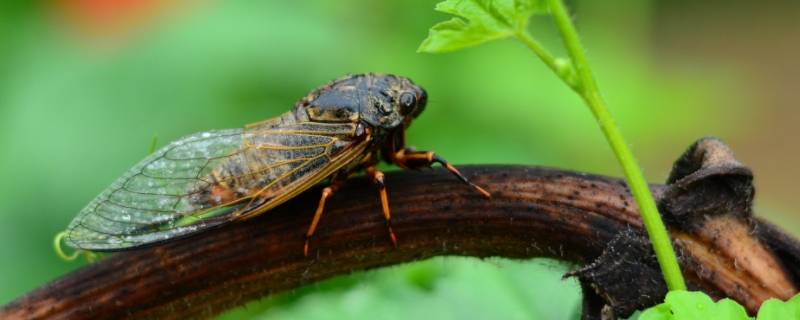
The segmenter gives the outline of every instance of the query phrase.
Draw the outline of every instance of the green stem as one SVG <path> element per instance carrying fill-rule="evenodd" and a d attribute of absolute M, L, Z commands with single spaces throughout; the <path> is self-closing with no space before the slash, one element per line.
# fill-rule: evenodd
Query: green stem
<path fill-rule="evenodd" d="M 576 91 L 580 90 L 578 82 L 571 64 L 567 61 L 560 61 L 551 54 L 537 41 L 525 30 L 520 30 L 515 35 L 518 39 L 536 54 L 548 67 L 568 84 L 572 89 Z"/>
<path fill-rule="evenodd" d="M 583 99 L 594 115 L 600 127 L 622 167 L 628 184 L 640 210 L 642 218 L 655 252 L 669 290 L 686 290 L 685 283 L 666 229 L 660 217 L 655 202 L 640 168 L 600 95 L 576 30 L 561 0 L 548 0 L 550 10 L 574 65 L 580 85 L 570 85 Z M 520 39 L 527 44 L 527 40 L 522 36 Z"/>

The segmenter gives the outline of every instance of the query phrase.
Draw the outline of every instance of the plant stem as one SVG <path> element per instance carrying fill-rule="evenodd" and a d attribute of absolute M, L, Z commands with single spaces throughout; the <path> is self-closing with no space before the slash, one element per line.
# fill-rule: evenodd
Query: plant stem
<path fill-rule="evenodd" d="M 579 86 L 570 85 L 583 99 L 591 110 L 622 167 L 633 196 L 639 207 L 643 222 L 653 246 L 666 283 L 670 290 L 686 290 L 685 283 L 666 229 L 661 219 L 647 183 L 637 162 L 620 132 L 600 95 L 576 30 L 561 0 L 548 0 L 551 13 L 562 36 L 564 43 L 573 62 L 579 81 Z M 522 42 L 527 43 L 526 37 L 521 37 Z"/>
<path fill-rule="evenodd" d="M 580 90 L 578 82 L 574 75 L 574 71 L 570 63 L 561 63 L 525 30 L 520 30 L 515 35 L 517 39 L 518 39 L 530 49 L 555 73 L 570 86 L 573 90 L 577 91 Z"/>

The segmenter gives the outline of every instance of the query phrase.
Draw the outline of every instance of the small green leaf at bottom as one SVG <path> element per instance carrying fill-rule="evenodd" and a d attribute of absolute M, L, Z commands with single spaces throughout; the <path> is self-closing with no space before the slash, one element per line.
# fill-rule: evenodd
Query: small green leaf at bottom
<path fill-rule="evenodd" d="M 758 320 L 800 319 L 800 293 L 785 303 L 776 299 L 769 299 L 762 304 L 758 312 Z"/>
<path fill-rule="evenodd" d="M 701 292 L 693 292 L 679 290 L 669 292 L 666 297 L 665 302 L 646 310 L 639 318 L 641 320 L 707 320 L 711 319 L 738 320 L 746 320 L 750 319 L 742 306 L 730 299 L 722 299 L 716 303 L 709 297 Z"/>

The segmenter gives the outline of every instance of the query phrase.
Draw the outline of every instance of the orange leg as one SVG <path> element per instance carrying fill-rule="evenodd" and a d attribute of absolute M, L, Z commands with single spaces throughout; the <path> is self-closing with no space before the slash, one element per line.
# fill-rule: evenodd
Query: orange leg
<path fill-rule="evenodd" d="M 414 151 L 410 149 L 401 149 L 392 155 L 392 162 L 402 167 L 413 169 L 424 167 L 429 167 L 435 163 L 439 163 L 446 169 L 453 174 L 460 180 L 466 184 L 472 187 L 487 199 L 491 199 L 490 193 L 473 183 L 459 172 L 457 169 L 435 153 L 430 151 Z"/>
<path fill-rule="evenodd" d="M 384 183 L 384 173 L 378 170 L 373 166 L 369 166 L 371 167 L 366 168 L 366 173 L 372 180 L 372 182 L 378 186 L 382 210 L 386 223 L 390 238 L 394 246 L 397 247 L 397 239 L 395 234 L 392 228 L 391 219 L 391 215 L 389 206 L 388 201 L 388 196 L 385 184 Z"/>
<path fill-rule="evenodd" d="M 331 197 L 339 186 L 338 181 L 334 181 L 331 185 L 324 188 L 317 208 L 311 224 L 306 234 L 304 248 L 304 256 L 308 257 L 309 247 L 309 242 L 311 238 L 315 232 L 323 212 L 325 204 L 327 199 Z"/>

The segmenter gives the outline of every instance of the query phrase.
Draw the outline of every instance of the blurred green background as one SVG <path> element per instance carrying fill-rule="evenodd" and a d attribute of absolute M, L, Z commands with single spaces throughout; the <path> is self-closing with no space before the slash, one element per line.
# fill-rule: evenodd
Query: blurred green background
<path fill-rule="evenodd" d="M 152 136 L 157 133 L 161 145 L 186 134 L 209 129 L 235 127 L 272 117 L 289 109 L 294 101 L 319 85 L 347 73 L 384 72 L 408 76 L 426 88 L 430 95 L 429 107 L 410 129 L 409 142 L 419 148 L 436 150 L 455 163 L 514 163 L 549 166 L 616 176 L 622 174 L 592 118 L 579 99 L 518 42 L 502 41 L 441 56 L 414 53 L 430 26 L 449 17 L 432 11 L 435 1 L 239 1 L 79 0 L 33 1 L 12 0 L 0 4 L 0 268 L 0 305 L 82 265 L 60 261 L 51 250 L 51 240 L 91 198 L 147 153 Z M 709 135 L 720 136 L 732 146 L 740 159 L 756 171 L 757 212 L 798 235 L 800 225 L 793 184 L 798 178 L 800 111 L 794 106 L 800 97 L 798 51 L 800 5 L 795 1 L 570 1 L 603 93 L 651 181 L 664 182 L 674 159 L 695 139 Z M 249 305 L 224 316 L 228 318 L 313 319 L 406 319 L 415 317 L 445 319 L 569 319 L 578 317 L 580 294 L 574 281 L 559 278 L 570 267 L 553 261 L 513 261 L 498 259 L 441 258 L 338 278 Z M 551 48 L 560 47 L 550 22 L 541 17 L 532 21 L 531 30 Z"/>

